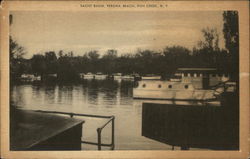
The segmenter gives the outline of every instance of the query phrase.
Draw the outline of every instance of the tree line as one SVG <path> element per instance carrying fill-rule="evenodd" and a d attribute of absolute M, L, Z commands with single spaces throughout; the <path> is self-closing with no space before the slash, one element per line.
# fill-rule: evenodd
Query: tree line
<path fill-rule="evenodd" d="M 49 74 L 57 74 L 58 80 L 67 81 L 77 80 L 79 77 L 79 73 L 85 73 L 90 72 L 94 73 L 101 72 L 107 74 L 119 73 L 128 74 L 137 73 L 141 75 L 150 74 L 155 74 L 165 76 L 169 76 L 175 72 L 177 68 L 184 67 L 212 67 L 217 68 L 219 72 L 229 73 L 235 76 L 234 79 L 237 80 L 239 71 L 239 51 L 238 18 L 238 13 L 233 11 L 223 12 L 224 27 L 223 31 L 226 45 L 226 49 L 219 49 L 219 36 L 216 28 L 206 28 L 202 29 L 203 39 L 197 42 L 197 45 L 191 50 L 182 46 L 177 45 L 175 46 L 167 46 L 160 51 L 136 49 L 138 50 L 133 53 L 129 53 L 118 56 L 117 50 L 113 49 L 108 50 L 102 55 L 96 50 L 90 51 L 81 56 L 75 56 L 73 52 L 65 52 L 62 50 L 58 52 L 50 51 L 46 52 L 43 54 L 35 54 L 29 59 L 22 58 L 26 50 L 10 37 L 10 75 L 12 80 L 17 80 L 23 73 L 30 73 L 42 76 L 42 78 Z"/>

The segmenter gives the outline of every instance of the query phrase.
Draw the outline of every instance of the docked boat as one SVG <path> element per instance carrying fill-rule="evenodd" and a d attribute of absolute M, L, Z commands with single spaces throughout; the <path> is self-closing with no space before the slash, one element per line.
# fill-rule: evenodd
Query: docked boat
<path fill-rule="evenodd" d="M 135 77 L 131 75 L 124 75 L 123 77 L 122 75 L 122 80 L 134 80 Z"/>
<path fill-rule="evenodd" d="M 100 72 L 99 72 L 95 74 L 95 79 L 107 79 L 108 75 L 106 75 Z"/>
<path fill-rule="evenodd" d="M 212 100 L 216 99 L 215 92 L 215 90 L 211 90 L 195 89 L 192 83 L 173 82 L 171 81 L 162 81 L 158 80 L 160 81 L 139 81 L 137 87 L 133 89 L 133 98 L 144 99 L 157 99 L 178 100 L 200 100 L 198 101 L 205 100 Z"/>
<path fill-rule="evenodd" d="M 80 79 L 84 79 L 84 75 L 86 74 L 83 73 L 79 73 L 79 77 Z"/>
<path fill-rule="evenodd" d="M 154 75 L 152 74 L 148 74 L 146 75 L 141 77 L 142 80 L 160 80 L 161 78 L 161 76 Z"/>
<path fill-rule="evenodd" d="M 36 76 L 32 74 L 22 74 L 20 79 L 22 80 L 20 81 L 27 82 L 32 82 L 37 81 L 41 81 L 41 76 Z"/>
<path fill-rule="evenodd" d="M 134 78 L 134 80 L 141 80 L 141 76 L 137 73 L 133 73 L 132 75 Z"/>
<path fill-rule="evenodd" d="M 113 76 L 114 80 L 118 80 L 122 79 L 122 73 L 117 73 L 113 74 Z"/>
<path fill-rule="evenodd" d="M 212 68 L 179 68 L 173 77 L 175 77 L 165 81 L 159 80 L 143 80 L 138 82 L 137 87 L 133 89 L 133 98 L 150 99 L 156 99 L 179 100 L 196 100 L 201 101 L 214 100 L 218 98 L 224 91 L 230 91 L 228 90 L 234 91 L 236 87 L 236 83 L 229 83 L 229 75 L 225 74 L 219 74 L 216 69 Z M 225 89 L 225 87 L 226 86 L 229 88 Z M 150 79 L 149 77 L 145 79 Z M 224 86 L 219 86 L 221 84 Z M 141 78 L 144 79 L 146 78 Z"/>
<path fill-rule="evenodd" d="M 94 79 L 95 77 L 95 75 L 89 72 L 90 73 L 84 74 L 83 78 L 86 79 Z"/>

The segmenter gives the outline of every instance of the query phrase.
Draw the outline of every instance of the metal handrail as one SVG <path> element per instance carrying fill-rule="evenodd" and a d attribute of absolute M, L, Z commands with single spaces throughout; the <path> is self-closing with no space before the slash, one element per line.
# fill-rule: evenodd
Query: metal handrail
<path fill-rule="evenodd" d="M 98 146 L 98 150 L 101 150 L 101 146 L 106 146 L 111 147 L 110 150 L 114 150 L 115 146 L 114 141 L 114 136 L 115 132 L 114 127 L 115 116 L 109 116 L 95 115 L 87 114 L 71 113 L 66 112 L 52 111 L 36 110 L 36 112 L 51 113 L 59 114 L 68 115 L 72 118 L 74 116 L 82 116 L 98 118 L 109 118 L 109 120 L 100 127 L 98 127 L 96 131 L 97 131 L 98 141 L 97 143 L 86 141 L 81 141 L 81 143 L 96 145 Z M 103 128 L 104 128 L 111 122 L 112 124 L 112 129 L 111 144 L 105 144 L 101 143 L 101 135 Z"/>

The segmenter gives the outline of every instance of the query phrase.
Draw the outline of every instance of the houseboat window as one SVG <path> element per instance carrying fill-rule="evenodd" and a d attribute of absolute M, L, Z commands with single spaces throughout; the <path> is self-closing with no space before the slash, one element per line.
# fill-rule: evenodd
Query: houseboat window
<path fill-rule="evenodd" d="M 217 75 L 220 77 L 222 77 L 222 74 L 220 73 Z"/>
<path fill-rule="evenodd" d="M 185 89 L 188 89 L 188 85 L 185 85 Z"/>
<path fill-rule="evenodd" d="M 216 74 L 212 74 L 212 77 L 216 77 Z"/>
<path fill-rule="evenodd" d="M 189 75 L 186 73 L 184 73 L 184 77 L 187 77 Z"/>
<path fill-rule="evenodd" d="M 143 84 L 142 87 L 145 88 L 146 86 L 146 84 Z"/>
<path fill-rule="evenodd" d="M 192 73 L 190 73 L 190 76 L 193 77 L 195 75 Z"/>
<path fill-rule="evenodd" d="M 197 73 L 197 77 L 200 77 L 200 75 L 201 74 Z"/>
<path fill-rule="evenodd" d="M 173 85 L 168 85 L 168 89 L 169 87 L 171 90 L 172 86 Z"/>
<path fill-rule="evenodd" d="M 160 83 L 158 86 L 158 88 L 161 88 L 162 87 Z"/>

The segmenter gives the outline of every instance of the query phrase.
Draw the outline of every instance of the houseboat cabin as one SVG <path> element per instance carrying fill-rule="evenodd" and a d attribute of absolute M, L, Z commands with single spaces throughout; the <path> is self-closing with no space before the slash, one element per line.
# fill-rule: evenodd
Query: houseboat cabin
<path fill-rule="evenodd" d="M 164 99 L 179 100 L 215 100 L 225 89 L 222 87 L 218 87 L 220 84 L 229 80 L 229 76 L 226 74 L 219 74 L 215 68 L 179 68 L 176 72 L 174 76 L 168 80 L 162 81 L 164 80 L 154 80 L 156 81 L 149 80 L 145 80 L 139 81 L 137 87 L 133 89 L 133 97 L 136 98 Z"/>
<path fill-rule="evenodd" d="M 176 73 L 175 76 L 179 78 L 176 79 L 181 79 L 181 82 L 186 83 L 192 83 L 195 88 L 198 89 L 208 89 L 208 88 L 216 85 L 222 82 L 228 81 L 229 79 L 229 75 L 224 73 L 218 73 L 217 69 L 213 68 L 179 68 Z"/>
<path fill-rule="evenodd" d="M 160 81 L 162 80 L 155 81 L 143 80 L 138 82 L 138 86 L 137 87 L 133 89 L 133 98 L 150 99 L 158 99 L 179 100 L 213 100 L 217 97 L 214 94 L 214 90 L 195 89 L 192 83 L 175 82 L 169 81 Z"/>

